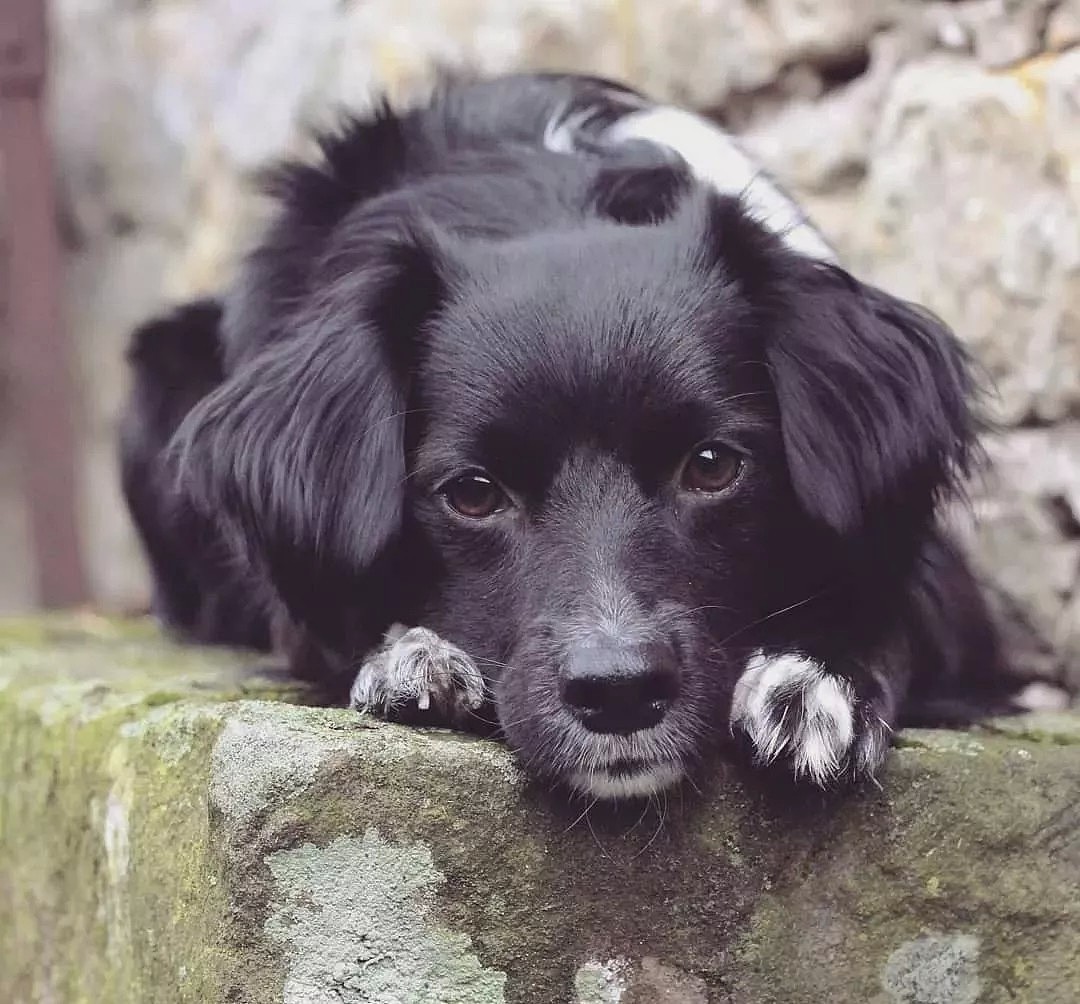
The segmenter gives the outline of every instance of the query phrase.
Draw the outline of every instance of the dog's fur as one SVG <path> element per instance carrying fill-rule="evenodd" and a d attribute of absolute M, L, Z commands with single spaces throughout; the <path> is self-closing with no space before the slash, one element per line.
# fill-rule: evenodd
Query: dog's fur
<path fill-rule="evenodd" d="M 600 796 L 643 795 L 678 780 L 731 732 L 745 736 L 758 761 L 777 761 L 818 782 L 875 772 L 897 723 L 959 720 L 1006 706 L 1008 685 L 994 627 L 967 563 L 939 527 L 939 514 L 977 450 L 970 364 L 958 342 L 934 317 L 850 276 L 793 206 L 714 126 L 605 82 L 579 77 L 529 76 L 443 87 L 429 103 L 398 114 L 383 110 L 322 138 L 318 164 L 285 166 L 271 180 L 279 211 L 222 304 L 191 305 L 138 331 L 130 354 L 136 381 L 122 436 L 125 491 L 154 568 L 158 615 L 193 640 L 287 648 L 296 670 L 363 707 L 470 728 L 493 721 L 532 772 Z M 486 518 L 465 518 L 447 504 L 446 483 L 481 470 L 505 491 L 506 507 Z M 719 491 L 694 491 L 682 482 L 685 459 L 710 442 L 741 457 L 735 482 Z M 630 680 L 637 705 L 607 728 L 587 717 Z"/>

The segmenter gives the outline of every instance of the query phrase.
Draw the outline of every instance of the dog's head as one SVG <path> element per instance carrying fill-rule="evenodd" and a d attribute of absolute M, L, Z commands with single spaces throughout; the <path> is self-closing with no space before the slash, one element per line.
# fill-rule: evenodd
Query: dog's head
<path fill-rule="evenodd" d="M 943 490 L 966 464 L 973 440 L 967 359 L 950 334 L 932 318 L 835 268 L 795 254 L 745 215 L 737 201 L 690 193 L 660 220 L 594 217 L 576 228 L 499 241 L 467 239 L 423 229 L 382 242 L 346 235 L 322 269 L 283 337 L 245 365 L 193 414 L 187 428 L 184 474 L 191 494 L 224 519 L 297 621 L 350 660 L 392 619 L 425 625 L 464 648 L 487 673 L 502 731 L 532 769 L 599 795 L 647 793 L 683 775 L 724 727 L 734 682 L 755 646 L 804 646 L 812 632 L 865 631 L 892 607 Z"/>

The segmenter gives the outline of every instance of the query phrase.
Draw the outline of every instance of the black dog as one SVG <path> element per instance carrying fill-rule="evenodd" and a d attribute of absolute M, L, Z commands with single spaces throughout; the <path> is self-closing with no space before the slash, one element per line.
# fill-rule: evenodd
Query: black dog
<path fill-rule="evenodd" d="M 967 564 L 939 528 L 939 512 L 976 452 L 969 362 L 955 338 L 933 317 L 851 277 L 794 207 L 715 126 L 602 81 L 561 75 L 446 86 L 423 107 L 361 119 L 322 139 L 322 162 L 284 167 L 271 181 L 280 209 L 223 304 L 194 304 L 137 332 L 131 352 L 136 388 L 124 422 L 124 487 L 155 571 L 157 611 L 166 622 L 196 641 L 285 646 L 296 669 L 363 707 L 466 728 L 493 720 L 532 772 L 605 798 L 653 793 L 691 772 L 720 737 L 742 733 L 761 762 L 781 762 L 818 783 L 875 772 L 898 722 L 962 719 L 1009 703 L 996 631 Z"/>

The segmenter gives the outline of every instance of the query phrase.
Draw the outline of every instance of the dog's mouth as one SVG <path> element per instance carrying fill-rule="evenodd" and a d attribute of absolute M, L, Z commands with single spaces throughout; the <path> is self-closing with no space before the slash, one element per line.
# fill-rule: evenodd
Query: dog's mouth
<path fill-rule="evenodd" d="M 686 737 L 668 727 L 655 727 L 624 735 L 589 732 L 568 716 L 557 715 L 545 722 L 546 728 L 539 734 L 506 736 L 511 746 L 533 770 L 559 786 L 591 799 L 614 800 L 644 799 L 675 787 L 688 775 L 688 763 L 696 759 L 693 748 L 687 748 Z"/>
<path fill-rule="evenodd" d="M 572 716 L 557 708 L 551 714 L 540 716 L 541 729 L 504 732 L 506 739 L 530 770 L 563 788 L 590 799 L 612 801 L 645 799 L 675 787 L 690 773 L 690 765 L 696 761 L 696 748 L 684 714 L 679 721 L 665 721 L 658 725 L 626 734 L 595 732 L 588 730 Z"/>

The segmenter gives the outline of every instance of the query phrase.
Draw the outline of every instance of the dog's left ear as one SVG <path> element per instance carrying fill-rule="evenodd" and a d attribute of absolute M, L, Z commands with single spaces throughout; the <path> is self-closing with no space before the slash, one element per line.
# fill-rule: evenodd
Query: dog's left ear
<path fill-rule="evenodd" d="M 778 398 L 784 444 L 793 485 L 803 507 L 812 517 L 841 533 L 853 532 L 870 519 L 889 521 L 891 513 L 903 512 L 907 518 L 929 518 L 939 495 L 969 469 L 978 425 L 971 407 L 974 380 L 968 354 L 945 325 L 927 312 L 857 280 L 838 267 L 793 255 L 777 278 L 788 293 L 775 316 L 767 357 Z"/>

